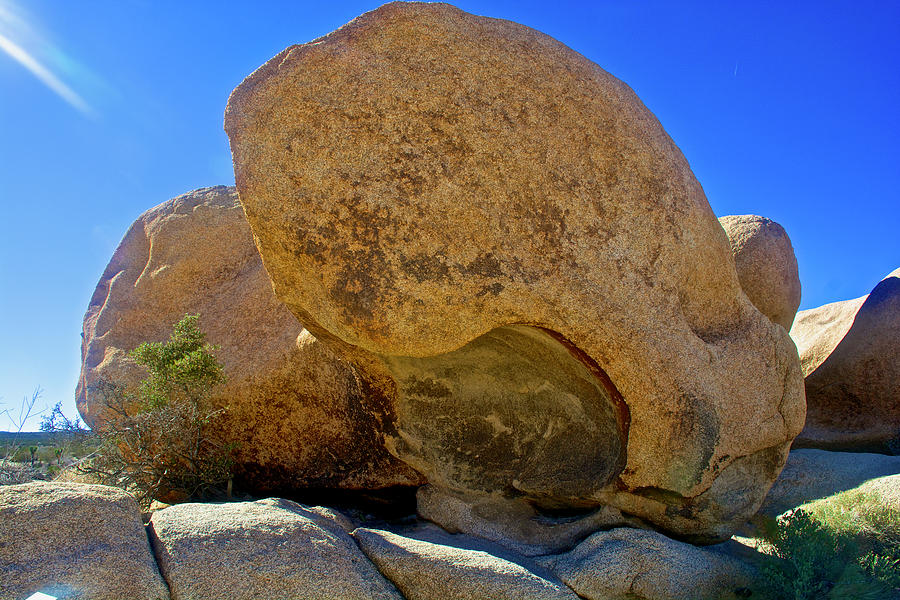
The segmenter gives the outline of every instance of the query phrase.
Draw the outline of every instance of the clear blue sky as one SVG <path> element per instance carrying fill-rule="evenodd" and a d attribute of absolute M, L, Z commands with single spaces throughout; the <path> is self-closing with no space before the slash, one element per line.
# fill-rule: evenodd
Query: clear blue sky
<path fill-rule="evenodd" d="M 79 366 L 82 316 L 98 279 L 125 230 L 139 214 L 169 198 L 198 187 L 234 183 L 222 117 L 228 94 L 246 75 L 288 45 L 309 41 L 376 7 L 378 2 L 107 0 L 0 0 L 0 328 L 0 408 L 12 408 L 38 384 L 45 389 L 40 407 L 60 401 L 71 415 Z M 653 112 L 685 154 L 717 215 L 755 213 L 775 219 L 789 231 L 798 258 L 805 308 L 863 295 L 900 263 L 900 2 L 702 1 L 482 2 L 465 0 L 456 5 L 470 12 L 518 21 L 558 38 L 630 85 Z M 0 416 L 0 430 L 10 425 Z"/>

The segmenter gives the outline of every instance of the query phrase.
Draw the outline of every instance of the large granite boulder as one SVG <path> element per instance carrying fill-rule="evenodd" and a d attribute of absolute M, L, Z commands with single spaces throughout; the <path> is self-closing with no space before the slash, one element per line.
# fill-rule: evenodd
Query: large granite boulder
<path fill-rule="evenodd" d="M 806 447 L 863 452 L 883 452 L 900 447 L 900 268 L 882 280 L 869 295 L 799 312 L 790 333 L 798 348 L 805 384 L 808 409 L 805 427 L 795 443 L 796 447 Z"/>
<path fill-rule="evenodd" d="M 140 510 L 133 497 L 119 489 L 105 486 L 74 483 L 35 482 L 27 484 L 0 486 L 0 600 L 22 600 L 37 592 L 70 600 L 160 600 L 169 598 L 169 590 L 158 569 L 142 523 Z"/>
<path fill-rule="evenodd" d="M 753 215 L 730 215 L 718 218 L 729 239 L 741 287 L 756 307 L 774 322 L 789 330 L 801 301 L 801 288 L 796 257 L 788 235 L 781 225 L 764 217 Z"/>
<path fill-rule="evenodd" d="M 382 439 L 383 426 L 390 421 L 385 408 L 364 400 L 366 391 L 352 368 L 315 340 L 275 297 L 234 189 L 222 186 L 197 190 L 168 201 L 142 214 L 125 235 L 100 280 L 85 315 L 82 351 L 82 369 L 77 392 L 77 405 L 87 424 L 95 425 L 105 406 L 92 388 L 100 378 L 133 385 L 147 374 L 126 355 L 142 342 L 167 340 L 175 323 L 188 313 L 200 315 L 200 324 L 223 366 L 227 382 L 217 390 L 214 401 L 228 407 L 218 432 L 225 440 L 238 443 L 236 458 L 239 482 L 256 490 L 289 489 L 302 486 L 321 487 L 372 488 L 417 483 L 418 475 L 386 452 Z"/>
<path fill-rule="evenodd" d="M 795 349 L 787 333 L 759 312 L 741 291 L 728 241 L 679 149 L 629 88 L 590 61 L 550 37 L 512 22 L 473 16 L 446 4 L 390 3 L 311 43 L 290 47 L 253 73 L 232 94 L 225 114 L 241 200 L 277 295 L 317 338 L 356 366 L 371 391 L 369 402 L 388 407 L 396 429 L 385 433 L 389 450 L 446 492 L 527 500 L 542 517 L 610 505 L 682 537 L 705 541 L 726 537 L 755 510 L 783 464 L 789 446 L 805 419 L 802 385 Z"/>
<path fill-rule="evenodd" d="M 360 551 L 339 520 L 326 512 L 281 499 L 269 499 L 260 501 L 219 504 L 185 503 L 154 512 L 150 522 L 150 536 L 161 571 L 171 590 L 172 600 L 256 598 L 274 598 L 289 600 L 402 600 L 401 596 Z"/>

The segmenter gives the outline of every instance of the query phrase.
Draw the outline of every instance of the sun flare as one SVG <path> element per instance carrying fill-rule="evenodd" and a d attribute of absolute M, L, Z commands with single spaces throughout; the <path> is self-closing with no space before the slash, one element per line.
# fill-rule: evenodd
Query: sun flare
<path fill-rule="evenodd" d="M 88 103 L 53 71 L 38 60 L 35 55 L 47 56 L 51 63 L 55 62 L 52 57 L 65 57 L 65 53 L 31 27 L 21 11 L 8 0 L 0 0 L 0 50 L 25 68 L 65 102 L 83 114 L 93 115 L 94 111 Z"/>

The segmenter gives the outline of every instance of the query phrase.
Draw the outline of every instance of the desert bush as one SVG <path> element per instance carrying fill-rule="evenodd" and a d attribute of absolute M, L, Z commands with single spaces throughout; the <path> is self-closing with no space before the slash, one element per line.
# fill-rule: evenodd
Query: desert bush
<path fill-rule="evenodd" d="M 224 495 L 230 487 L 233 448 L 213 435 L 211 425 L 222 416 L 225 408 L 212 405 L 211 393 L 224 379 L 222 367 L 214 357 L 215 348 L 205 343 L 205 335 L 199 330 L 199 317 L 188 315 L 176 324 L 168 342 L 144 343 L 130 353 L 131 358 L 147 369 L 148 374 L 133 393 L 117 382 L 101 381 L 89 391 L 103 407 L 95 427 L 99 442 L 98 450 L 80 465 L 80 469 L 105 484 L 121 487 L 133 493 L 140 503 L 147 505 L 154 499 L 170 502 L 199 498 L 212 498 Z"/>
<path fill-rule="evenodd" d="M 768 594 L 775 598 L 792 600 L 825 599 L 883 599 L 900 597 L 900 511 L 883 504 L 877 495 L 857 490 L 852 490 L 810 504 L 781 516 L 764 532 L 762 550 L 770 556 L 763 568 L 764 579 Z"/>
<path fill-rule="evenodd" d="M 40 431 L 54 434 L 55 447 L 51 451 L 59 464 L 62 457 L 72 454 L 76 449 L 84 445 L 92 433 L 84 427 L 78 417 L 71 419 L 65 415 L 61 408 L 61 403 L 58 402 L 49 414 L 41 418 Z"/>
<path fill-rule="evenodd" d="M 900 597 L 900 509 L 884 502 L 878 493 L 863 489 L 853 489 L 835 495 L 828 498 L 810 503 L 807 508 L 814 517 L 844 539 L 854 552 L 854 562 L 865 574 L 895 591 L 894 597 Z"/>

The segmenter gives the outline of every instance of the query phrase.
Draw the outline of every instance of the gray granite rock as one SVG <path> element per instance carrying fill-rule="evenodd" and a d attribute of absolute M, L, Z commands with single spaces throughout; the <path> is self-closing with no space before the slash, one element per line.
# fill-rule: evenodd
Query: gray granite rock
<path fill-rule="evenodd" d="M 577 596 L 549 573 L 538 567 L 473 538 L 449 535 L 435 527 L 427 527 L 416 532 L 402 535 L 380 530 L 360 528 L 353 533 L 361 548 L 378 567 L 400 590 L 408 600 L 576 600 Z"/>
<path fill-rule="evenodd" d="M 545 559 L 543 563 L 580 596 L 589 600 L 632 600 L 636 598 L 644 600 L 699 600 L 733 598 L 735 591 L 751 585 L 754 577 L 753 567 L 726 553 L 676 541 L 656 532 L 629 528 L 619 528 L 608 531 L 595 533 L 569 553 Z"/>
<path fill-rule="evenodd" d="M 417 496 L 417 510 L 420 516 L 439 525 L 444 529 L 454 533 L 461 532 L 495 542 L 524 556 L 533 556 L 563 552 L 568 550 L 597 530 L 631 524 L 636 521 L 625 516 L 617 509 L 607 506 L 597 508 L 577 518 L 555 518 L 540 514 L 530 503 L 520 499 L 511 500 L 488 494 L 458 494 L 427 485 L 418 489 Z"/>
<path fill-rule="evenodd" d="M 261 599 L 302 600 L 398 600 L 402 598 L 365 557 L 344 529 L 346 519 L 283 499 L 268 499 L 259 501 L 221 504 L 181 504 L 154 513 L 150 521 L 151 537 L 161 570 L 170 587 L 173 600 Z"/>
<path fill-rule="evenodd" d="M 0 600 L 21 600 L 39 591 L 68 600 L 157 600 L 169 598 L 169 591 L 157 568 L 141 518 L 141 513 L 133 497 L 118 488 L 77 483 L 33 482 L 19 485 L 0 486 Z"/>
<path fill-rule="evenodd" d="M 785 467 L 766 497 L 759 512 L 764 515 L 775 516 L 805 503 L 857 487 L 869 480 L 900 473 L 900 456 L 889 456 L 880 454 L 839 452 L 811 449 L 798 449 L 791 452 Z"/>

